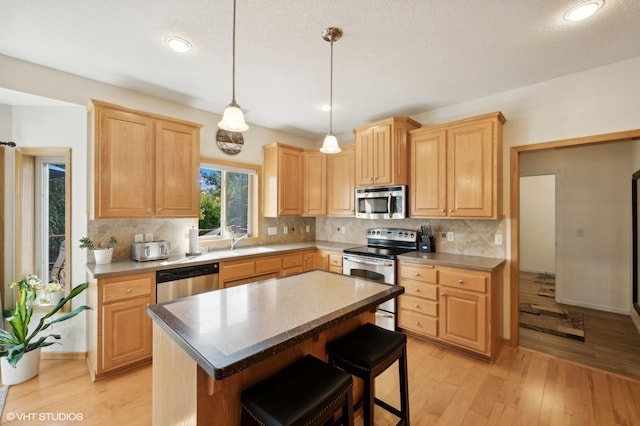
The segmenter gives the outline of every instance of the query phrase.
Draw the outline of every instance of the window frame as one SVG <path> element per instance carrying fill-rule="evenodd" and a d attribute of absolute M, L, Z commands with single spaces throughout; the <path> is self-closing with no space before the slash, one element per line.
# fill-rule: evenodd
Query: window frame
<path fill-rule="evenodd" d="M 262 212 L 262 180 L 263 178 L 261 165 L 231 161 L 209 157 L 200 157 L 198 173 L 200 177 L 200 168 L 208 168 L 217 169 L 234 172 L 255 172 L 255 185 L 249 185 L 256 188 L 250 193 L 248 220 L 249 225 L 249 229 L 253 230 L 250 237 L 246 238 L 246 242 L 258 242 L 261 238 L 261 227 L 263 215 Z M 198 242 L 202 244 L 222 242 L 230 241 L 230 238 L 226 236 L 222 233 L 218 236 L 198 236 Z M 226 214 L 223 210 L 222 214 Z"/>

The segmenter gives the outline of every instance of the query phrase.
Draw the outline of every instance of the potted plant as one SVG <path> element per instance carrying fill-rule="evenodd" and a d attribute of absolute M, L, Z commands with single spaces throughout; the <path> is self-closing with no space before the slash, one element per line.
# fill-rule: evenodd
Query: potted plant
<path fill-rule="evenodd" d="M 39 369 L 40 349 L 58 342 L 49 341 L 50 338 L 58 340 L 62 337 L 58 334 L 52 334 L 40 335 L 53 324 L 67 320 L 90 308 L 84 305 L 55 317 L 53 316 L 59 312 L 66 303 L 81 293 L 89 286 L 87 282 L 74 287 L 68 295 L 60 300 L 49 312 L 42 316 L 37 324 L 29 330 L 30 323 L 33 313 L 36 293 L 26 279 L 10 284 L 10 288 L 18 287 L 18 293 L 14 310 L 8 309 L 3 312 L 5 318 L 10 326 L 10 330 L 0 329 L 0 367 L 2 375 L 2 382 L 6 385 L 21 383 L 37 375 Z"/>
<path fill-rule="evenodd" d="M 47 293 L 48 300 L 51 305 L 57 305 L 64 296 L 64 288 L 60 283 L 56 282 L 51 282 L 44 286 L 44 288 Z"/>
<path fill-rule="evenodd" d="M 106 264 L 111 262 L 113 251 L 113 247 L 117 244 L 117 240 L 115 236 L 111 236 L 108 243 L 100 243 L 96 246 L 92 240 L 87 237 L 80 238 L 80 248 L 86 248 L 94 251 L 95 263 L 98 264 Z"/>

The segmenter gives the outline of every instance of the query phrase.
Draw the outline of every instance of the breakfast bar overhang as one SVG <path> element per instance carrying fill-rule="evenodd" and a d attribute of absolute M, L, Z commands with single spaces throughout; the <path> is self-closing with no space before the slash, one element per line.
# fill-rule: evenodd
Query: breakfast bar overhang
<path fill-rule="evenodd" d="M 240 418 L 240 394 L 242 390 L 266 378 L 308 353 L 326 361 L 326 343 L 367 322 L 374 322 L 374 313 L 378 305 L 403 293 L 403 287 L 377 283 L 369 280 L 316 270 L 310 272 L 210 292 L 148 307 L 148 313 L 153 320 L 153 425 L 181 424 L 196 425 L 238 425 Z"/>

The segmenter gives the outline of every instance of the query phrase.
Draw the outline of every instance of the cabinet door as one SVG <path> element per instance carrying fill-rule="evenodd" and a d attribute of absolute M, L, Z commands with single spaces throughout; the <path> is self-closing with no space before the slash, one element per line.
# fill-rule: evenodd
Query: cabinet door
<path fill-rule="evenodd" d="M 156 196 L 155 215 L 162 217 L 199 217 L 199 162 L 200 154 L 199 129 L 178 123 L 166 121 L 158 121 L 156 125 Z"/>
<path fill-rule="evenodd" d="M 319 267 L 316 262 L 317 257 L 316 256 L 316 251 L 314 250 L 315 251 L 310 251 L 303 254 L 303 271 L 305 272 L 313 270 Z"/>
<path fill-rule="evenodd" d="M 327 213 L 326 202 L 327 198 L 326 173 L 327 170 L 326 165 L 327 161 L 326 154 L 318 152 L 313 152 L 305 151 L 303 154 L 303 202 L 305 216 L 313 216 L 324 215 Z"/>
<path fill-rule="evenodd" d="M 152 325 L 146 311 L 146 305 L 151 302 L 149 298 L 137 298 L 130 300 L 108 304 L 103 306 L 102 360 L 102 370 L 106 371 L 152 357 Z"/>
<path fill-rule="evenodd" d="M 410 157 L 411 183 L 409 187 L 410 217 L 442 217 L 447 215 L 446 209 L 447 193 L 447 176 L 446 157 L 447 135 L 446 130 L 432 131 L 412 131 L 410 143 L 411 153 Z"/>
<path fill-rule="evenodd" d="M 302 155 L 301 151 L 296 150 L 285 147 L 279 147 L 278 152 L 278 193 L 279 215 L 284 216 L 300 216 L 303 212 L 302 169 L 303 171 Z"/>
<path fill-rule="evenodd" d="M 440 286 L 440 322 L 440 339 L 483 353 L 487 353 L 487 296 L 482 294 L 448 288 Z"/>
<path fill-rule="evenodd" d="M 373 184 L 377 185 L 390 184 L 394 182 L 392 171 L 393 158 L 397 155 L 391 151 L 397 147 L 392 146 L 392 125 L 381 125 L 372 129 L 373 147 L 374 175 Z"/>
<path fill-rule="evenodd" d="M 493 154 L 494 144 L 492 138 L 493 123 L 488 121 L 459 126 L 450 128 L 448 132 L 447 153 L 448 182 L 447 187 L 447 205 L 449 217 L 491 217 L 493 213 L 492 209 L 493 201 Z"/>
<path fill-rule="evenodd" d="M 368 129 L 364 130 L 356 131 L 355 140 L 356 149 L 355 152 L 355 170 L 356 186 L 368 186 L 373 185 L 374 175 L 374 151 L 375 149 L 372 129 Z"/>
<path fill-rule="evenodd" d="M 328 190 L 327 211 L 328 216 L 355 216 L 355 147 L 352 145 L 347 147 L 343 147 L 341 152 L 337 154 L 329 155 L 327 159 L 327 186 Z"/>
<path fill-rule="evenodd" d="M 100 108 L 96 108 L 95 163 L 95 218 L 130 218 L 153 217 L 155 204 L 154 193 L 155 170 L 154 155 L 154 121 L 150 118 L 128 112 Z"/>

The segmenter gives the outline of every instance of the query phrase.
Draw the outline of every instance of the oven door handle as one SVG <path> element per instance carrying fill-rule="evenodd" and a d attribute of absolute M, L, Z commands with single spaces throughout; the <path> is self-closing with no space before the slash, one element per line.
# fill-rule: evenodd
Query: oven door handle
<path fill-rule="evenodd" d="M 356 263 L 369 265 L 376 266 L 393 266 L 393 262 L 386 261 L 382 260 L 378 261 L 370 260 L 363 260 L 362 258 L 358 258 L 352 257 L 345 255 L 344 260 L 350 261 Z"/>

